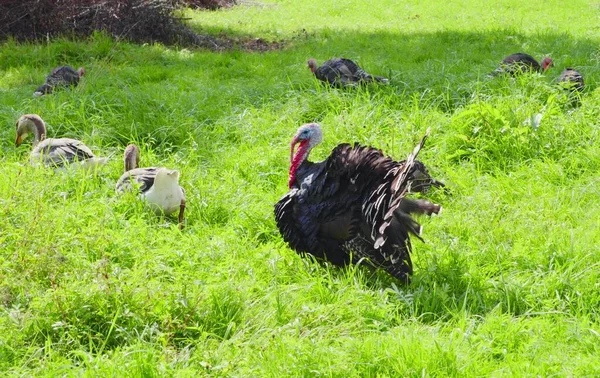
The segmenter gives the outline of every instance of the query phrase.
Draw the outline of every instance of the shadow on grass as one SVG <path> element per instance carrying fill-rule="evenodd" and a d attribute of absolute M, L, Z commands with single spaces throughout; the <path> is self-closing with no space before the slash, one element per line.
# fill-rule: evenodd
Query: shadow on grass
<path fill-rule="evenodd" d="M 212 119 L 231 113 L 236 104 L 249 103 L 259 107 L 270 100 L 285 98 L 290 88 L 310 96 L 306 90 L 314 87 L 314 80 L 305 63 L 310 56 L 321 62 L 335 56 L 344 56 L 355 60 L 371 73 L 389 77 L 393 84 L 380 90 L 394 93 L 404 101 L 413 96 L 431 100 L 445 112 L 469 102 L 475 92 L 484 90 L 489 81 L 484 76 L 493 70 L 504 56 L 519 51 L 527 52 L 538 58 L 549 54 L 554 60 L 555 66 L 544 79 L 550 83 L 557 78 L 563 67 L 570 66 L 580 69 L 586 80 L 587 92 L 593 92 L 597 85 L 596 40 L 574 37 L 563 33 L 553 34 L 548 32 L 528 35 L 509 30 L 482 32 L 461 32 L 449 31 L 417 34 L 363 33 L 325 30 L 317 34 L 300 33 L 289 41 L 275 42 L 274 48 L 285 46 L 284 50 L 271 50 L 270 42 L 235 33 L 206 29 L 206 35 L 233 41 L 241 41 L 242 46 L 233 42 L 234 50 L 216 53 L 205 50 L 194 50 L 166 48 L 159 45 L 135 45 L 118 42 L 100 34 L 90 37 L 87 43 L 58 40 L 49 44 L 19 44 L 10 41 L 4 43 L 0 56 L 0 68 L 5 91 L 24 100 L 29 99 L 34 88 L 53 67 L 62 64 L 89 66 L 85 92 L 99 93 L 106 97 L 123 98 L 122 92 L 133 92 L 138 88 L 156 98 L 166 90 L 184 90 L 191 96 L 204 98 L 206 105 L 197 114 L 198 119 Z M 259 51 L 266 49 L 271 51 L 261 54 L 247 52 L 243 44 L 256 45 Z M 196 81 L 194 87 L 186 85 L 191 81 Z M 175 107 L 189 104 L 170 104 Z"/>
<path fill-rule="evenodd" d="M 315 81 L 306 65 L 308 57 L 316 57 L 320 62 L 335 56 L 344 56 L 355 60 L 371 73 L 389 77 L 392 82 L 389 87 L 369 88 L 370 93 L 383 92 L 397 97 L 397 103 L 388 104 L 399 109 L 408 99 L 417 98 L 447 112 L 469 103 L 476 93 L 492 93 L 502 85 L 485 78 L 505 55 L 519 51 L 527 52 L 538 58 L 550 54 L 556 66 L 542 79 L 551 85 L 564 67 L 571 66 L 580 70 L 585 78 L 588 92 L 593 92 L 597 85 L 597 41 L 563 34 L 543 33 L 528 35 L 509 30 L 482 32 L 445 32 L 409 34 L 343 32 L 326 30 L 316 34 L 299 32 L 297 37 L 280 43 L 286 48 L 262 53 L 251 53 L 238 49 L 217 53 L 206 50 L 175 49 L 156 45 L 135 45 L 115 41 L 99 33 L 82 42 L 59 40 L 46 44 L 20 44 L 10 41 L 4 43 L 0 55 L 0 89 L 4 92 L 2 103 L 12 106 L 10 114 L 5 109 L 0 115 L 3 121 L 10 121 L 17 114 L 31 111 L 32 107 L 44 108 L 49 101 L 46 97 L 32 102 L 31 93 L 53 67 L 64 64 L 87 66 L 87 75 L 75 97 L 90 96 L 95 103 L 104 102 L 117 108 L 124 103 L 135 103 L 138 99 L 146 103 L 158 102 L 173 112 L 191 113 L 197 122 L 210 122 L 239 110 L 239 106 L 261 107 L 290 97 L 290 89 L 298 96 L 313 96 Z M 249 36 L 207 29 L 206 35 L 218 34 L 232 40 L 244 40 L 260 45 L 264 43 Z M 143 119 L 146 106 L 133 106 L 122 117 L 131 122 L 133 118 Z M 168 137 L 167 142 L 181 144 L 188 136 L 188 132 L 169 135 L 159 132 L 154 139 Z M 145 130 L 151 134 L 158 125 L 150 119 Z M 173 96 L 187 97 L 181 101 L 173 101 Z"/>

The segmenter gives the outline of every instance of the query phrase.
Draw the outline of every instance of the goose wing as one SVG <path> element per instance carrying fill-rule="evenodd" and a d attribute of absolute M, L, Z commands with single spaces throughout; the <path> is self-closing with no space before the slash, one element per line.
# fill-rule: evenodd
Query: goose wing
<path fill-rule="evenodd" d="M 124 192 L 126 190 L 131 190 L 134 183 L 139 186 L 139 192 L 144 193 L 150 190 L 154 184 L 157 173 L 159 168 L 153 167 L 147 168 L 137 168 L 126 172 L 121 176 L 117 182 L 116 186 L 116 190 L 120 192 Z"/>
<path fill-rule="evenodd" d="M 95 156 L 91 150 L 82 142 L 78 140 L 67 138 L 52 138 L 41 141 L 32 151 L 31 156 L 32 163 L 36 164 L 40 162 L 47 166 L 62 167 L 77 161 L 82 161 L 95 158 Z"/>

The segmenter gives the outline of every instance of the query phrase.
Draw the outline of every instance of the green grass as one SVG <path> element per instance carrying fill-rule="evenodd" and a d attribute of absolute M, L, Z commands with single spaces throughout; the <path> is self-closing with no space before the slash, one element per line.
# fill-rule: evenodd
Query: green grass
<path fill-rule="evenodd" d="M 370 377 L 423 376 L 600 376 L 600 220 L 599 55 L 598 5 L 592 1 L 498 2 L 481 7 L 478 2 L 345 2 L 256 2 L 217 12 L 185 13 L 200 31 L 284 41 L 284 49 L 265 53 L 235 51 L 218 53 L 152 45 L 137 46 L 96 35 L 83 42 L 62 40 L 36 44 L 1 43 L 0 51 L 0 248 L 0 371 L 10 376 L 208 376 L 269 377 L 292 376 Z M 340 270 L 298 257 L 281 239 L 272 216 L 273 205 L 286 190 L 290 137 L 301 123 L 319 121 L 325 132 L 325 142 L 313 152 L 312 160 L 324 159 L 337 143 L 355 141 L 376 146 L 398 159 L 404 158 L 429 126 L 433 132 L 420 156 L 435 177 L 445 180 L 452 193 L 434 192 L 427 197 L 445 206 L 441 217 L 423 219 L 425 243 L 414 241 L 415 274 L 411 286 L 401 286 L 385 274 L 358 267 Z M 142 164 L 179 168 L 188 199 L 186 229 L 179 231 L 175 219 L 156 217 L 131 195 L 116 196 L 113 186 L 122 172 L 121 153 L 130 141 L 142 146 Z M 79 137 L 101 156 L 113 156 L 108 166 L 93 175 L 34 169 L 28 165 L 29 145 L 14 148 L 14 122 L 22 113 L 38 113 L 49 125 L 49 136 Z M 321 61 L 337 55 L 354 58 L 372 73 L 391 77 L 392 85 L 344 91 L 319 86 L 305 65 L 311 55 Z M 545 76 L 490 80 L 484 78 L 504 56 L 517 51 L 552 56 L 557 66 Z M 65 64 L 86 66 L 87 75 L 78 88 L 35 99 L 31 93 L 53 66 Z M 576 66 L 585 76 L 587 87 L 577 108 L 553 83 L 563 67 Z M 524 122 L 537 112 L 544 115 L 536 131 Z"/>

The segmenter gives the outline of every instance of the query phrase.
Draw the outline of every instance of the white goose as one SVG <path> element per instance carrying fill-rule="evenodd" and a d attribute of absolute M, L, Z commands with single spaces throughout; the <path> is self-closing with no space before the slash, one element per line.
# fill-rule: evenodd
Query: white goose
<path fill-rule="evenodd" d="M 20 117 L 16 123 L 16 140 L 15 145 L 19 146 L 28 134 L 33 134 L 33 148 L 30 155 L 30 160 L 32 165 L 36 166 L 40 164 L 56 168 L 64 168 L 68 166 L 88 169 L 92 169 L 100 165 L 106 164 L 108 158 L 98 158 L 93 153 L 84 143 L 78 140 L 67 138 L 52 138 L 46 139 L 46 127 L 44 122 L 41 117 L 35 114 L 27 114 Z"/>
<path fill-rule="evenodd" d="M 117 182 L 116 187 L 117 192 L 122 192 L 132 189 L 132 182 L 135 182 L 139 187 L 141 197 L 146 200 L 152 209 L 158 214 L 164 214 L 169 215 L 175 212 L 179 209 L 179 228 L 183 229 L 185 205 L 185 193 L 183 189 L 179 184 L 179 171 L 160 167 L 139 168 L 139 148 L 134 144 L 129 144 L 125 150 L 124 155 L 124 163 L 125 171 Z"/>

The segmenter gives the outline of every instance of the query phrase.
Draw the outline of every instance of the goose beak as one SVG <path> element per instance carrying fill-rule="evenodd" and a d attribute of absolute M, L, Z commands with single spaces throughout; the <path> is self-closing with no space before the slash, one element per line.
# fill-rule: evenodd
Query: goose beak
<path fill-rule="evenodd" d="M 21 135 L 17 135 L 16 139 L 15 144 L 16 147 L 20 146 L 21 142 L 22 144 L 23 136 Z"/>

